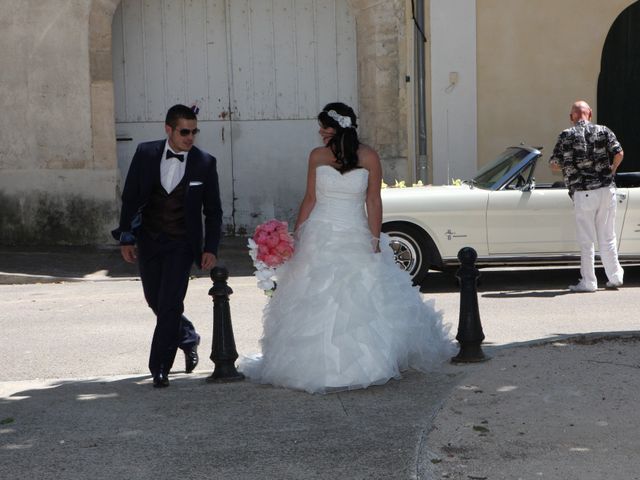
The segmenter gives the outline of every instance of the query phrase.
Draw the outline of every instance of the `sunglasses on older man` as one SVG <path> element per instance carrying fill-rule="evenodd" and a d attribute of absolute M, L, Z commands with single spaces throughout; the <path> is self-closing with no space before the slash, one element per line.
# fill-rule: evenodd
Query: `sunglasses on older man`
<path fill-rule="evenodd" d="M 178 131 L 180 135 L 181 136 L 185 137 L 191 134 L 195 136 L 196 135 L 200 132 L 200 129 L 196 128 L 192 130 L 190 129 L 181 129 Z"/>

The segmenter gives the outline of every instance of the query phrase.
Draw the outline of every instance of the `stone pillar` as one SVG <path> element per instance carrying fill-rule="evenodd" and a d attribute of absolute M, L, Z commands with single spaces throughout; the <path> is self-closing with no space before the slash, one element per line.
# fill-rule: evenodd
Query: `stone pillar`
<path fill-rule="evenodd" d="M 93 149 L 93 169 L 117 169 L 117 156 L 115 134 L 114 96 L 112 66 L 112 17 L 121 0 L 92 0 L 89 22 L 89 52 L 90 60 L 92 145 Z"/>
<path fill-rule="evenodd" d="M 408 72 L 406 40 L 406 2 L 402 0 L 350 0 L 356 22 L 358 62 L 359 121 L 362 140 L 377 150 L 382 160 L 385 181 L 391 182 L 395 179 L 412 179 L 408 164 L 408 130 L 407 91 L 406 76 Z"/>

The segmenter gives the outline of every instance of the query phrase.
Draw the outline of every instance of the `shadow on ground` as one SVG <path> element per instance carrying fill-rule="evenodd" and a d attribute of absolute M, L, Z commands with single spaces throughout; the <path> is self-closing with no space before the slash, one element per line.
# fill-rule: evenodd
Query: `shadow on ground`
<path fill-rule="evenodd" d="M 523 268 L 492 268 L 480 269 L 480 276 L 478 280 L 478 294 L 483 296 L 496 298 L 501 297 L 553 297 L 568 294 L 568 285 L 577 283 L 580 274 L 578 267 L 569 267 L 563 268 L 555 267 L 543 268 L 539 267 L 531 268 L 521 267 Z M 459 286 L 455 274 L 455 270 L 444 272 L 429 272 L 420 289 L 424 293 L 447 293 L 459 291 Z M 640 287 L 640 265 L 635 265 L 624 266 L 625 273 L 624 288 Z M 602 267 L 596 269 L 596 273 L 600 286 L 604 287 L 607 278 Z"/>
<path fill-rule="evenodd" d="M 64 278 L 82 278 L 91 277 L 102 278 L 106 277 L 111 278 L 135 277 L 139 275 L 137 265 L 127 263 L 122 259 L 118 245 L 99 247 L 50 246 L 40 247 L 0 247 L 0 271 L 9 274 Z M 247 240 L 243 237 L 224 237 L 221 243 L 219 254 L 219 264 L 225 266 L 229 271 L 231 276 L 241 276 L 252 275 L 254 270 L 246 246 Z M 194 267 L 191 274 L 199 277 L 208 276 L 208 272 L 203 272 Z"/>
<path fill-rule="evenodd" d="M 421 441 L 441 403 L 459 379 L 460 372 L 425 375 L 408 371 L 403 379 L 367 389 L 326 395 L 315 395 L 245 382 L 229 384 L 208 384 L 203 376 L 176 375 L 168 389 L 153 389 L 147 377 L 123 377 L 113 380 L 94 380 L 51 383 L 47 388 L 19 384 L 12 394 L 0 394 L 0 478 L 111 479 L 115 478 L 140 479 L 239 479 L 414 478 L 419 475 L 416 456 L 420 454 Z"/>
<path fill-rule="evenodd" d="M 93 279 L 138 277 L 137 265 L 124 262 L 116 245 L 100 247 L 81 247 L 63 246 L 41 247 L 0 247 L 0 272 L 10 275 L 4 280 L 0 279 L 0 283 L 22 283 L 14 275 L 50 277 L 54 279 L 66 279 L 89 278 Z M 481 268 L 478 283 L 478 293 L 484 295 L 498 295 L 506 297 L 550 297 L 567 294 L 567 285 L 577 283 L 580 270 L 576 267 L 567 267 L 529 268 Z M 231 277 L 253 275 L 254 269 L 248 253 L 246 237 L 223 237 L 219 253 L 219 265 L 226 267 Z M 445 272 L 429 272 L 421 287 L 423 293 L 442 293 L 459 291 L 454 268 Z M 640 265 L 625 266 L 625 287 L 640 287 Z M 604 285 L 606 277 L 601 267 L 596 270 L 600 285 Z M 208 277 L 209 273 L 198 270 L 194 267 L 191 275 L 198 277 Z"/>

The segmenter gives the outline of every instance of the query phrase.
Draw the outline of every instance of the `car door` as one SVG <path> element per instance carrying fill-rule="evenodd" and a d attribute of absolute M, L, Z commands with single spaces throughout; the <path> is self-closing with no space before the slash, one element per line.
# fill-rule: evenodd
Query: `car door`
<path fill-rule="evenodd" d="M 623 188 L 617 187 L 616 192 L 617 207 L 616 216 L 616 235 L 618 243 L 618 251 L 620 256 L 637 256 L 640 252 L 640 222 L 638 216 L 640 201 L 639 188 Z"/>
<path fill-rule="evenodd" d="M 543 254 L 578 253 L 578 248 L 575 239 L 575 226 L 573 205 L 566 188 L 535 189 L 528 191 L 523 191 L 518 189 L 494 191 L 490 193 L 487 212 L 488 248 L 491 256 L 499 255 L 516 256 L 534 254 Z"/>
<path fill-rule="evenodd" d="M 535 188 L 530 191 L 508 189 L 491 192 L 488 203 L 487 216 L 488 246 L 491 255 L 525 256 L 531 254 L 536 255 L 579 254 L 579 248 L 575 239 L 575 220 L 573 204 L 566 188 Z M 617 196 L 616 234 L 619 243 L 621 238 L 628 198 L 627 189 L 618 189 Z"/>

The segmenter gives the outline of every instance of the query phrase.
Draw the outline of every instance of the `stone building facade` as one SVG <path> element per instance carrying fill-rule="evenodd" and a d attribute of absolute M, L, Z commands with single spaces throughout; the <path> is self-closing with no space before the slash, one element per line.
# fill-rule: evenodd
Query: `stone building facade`
<path fill-rule="evenodd" d="M 109 242 L 109 229 L 114 225 L 119 207 L 120 176 L 117 157 L 112 59 L 112 20 L 121 0 L 0 0 L 0 65 L 0 98 L 3 114 L 0 118 L 0 244 L 99 244 Z M 613 23 L 627 8 L 639 2 L 627 0 L 565 0 L 559 3 L 551 0 L 425 0 L 428 159 L 431 179 L 440 182 L 472 172 L 507 145 L 524 141 L 550 147 L 556 133 L 566 125 L 567 108 L 575 98 L 583 98 L 596 105 L 598 78 L 603 45 Z M 415 35 L 412 4 L 410 0 L 337 0 L 347 2 L 355 21 L 357 62 L 357 96 L 361 138 L 381 152 L 387 183 L 395 179 L 414 180 L 416 168 Z"/>

